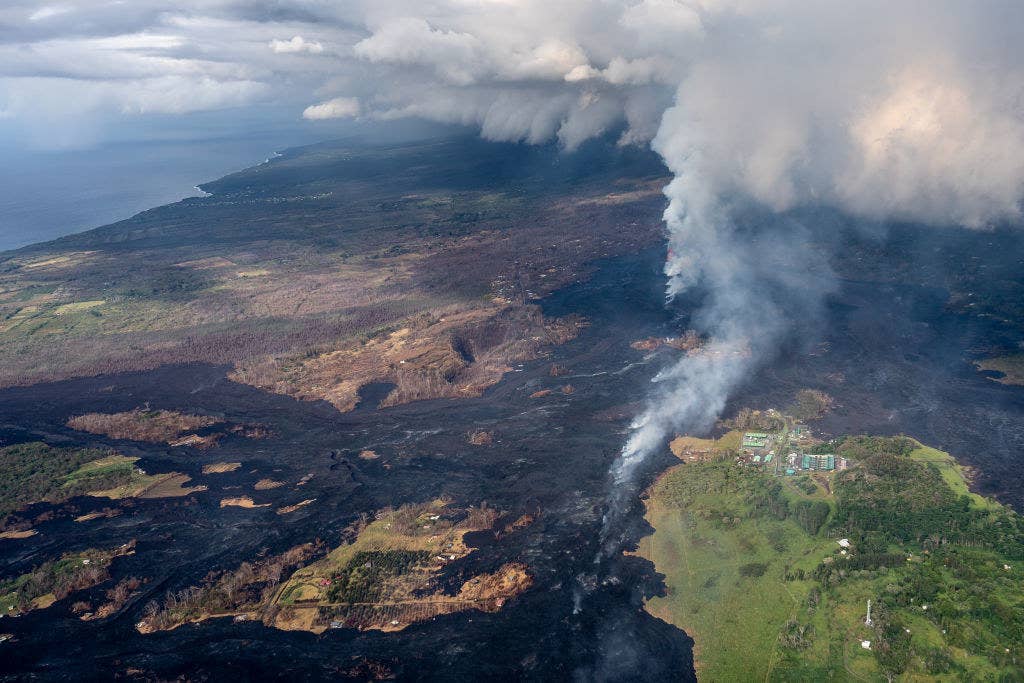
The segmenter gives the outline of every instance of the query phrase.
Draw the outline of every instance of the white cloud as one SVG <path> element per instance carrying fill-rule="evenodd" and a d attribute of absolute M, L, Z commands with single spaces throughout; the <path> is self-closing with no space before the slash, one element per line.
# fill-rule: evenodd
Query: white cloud
<path fill-rule="evenodd" d="M 837 177 L 836 192 L 843 203 L 861 213 L 883 217 L 908 215 L 939 223 L 958 222 L 978 227 L 999 216 L 1019 216 L 1024 164 L 1024 134 L 1013 102 L 999 102 L 1008 83 L 959 82 L 937 74 L 930 68 L 912 68 L 895 75 L 886 91 L 850 121 L 851 145 L 856 152 Z"/>
<path fill-rule="evenodd" d="M 187 42 L 182 36 L 146 33 L 133 33 L 93 39 L 81 42 L 82 46 L 87 46 L 93 49 L 107 51 L 163 51 L 183 47 Z"/>
<path fill-rule="evenodd" d="M 360 104 L 357 98 L 342 97 L 338 97 L 322 103 L 307 107 L 303 112 L 303 118 L 311 120 L 318 120 L 342 118 L 352 118 L 358 116 L 360 112 Z"/>
<path fill-rule="evenodd" d="M 467 85 L 474 82 L 484 69 L 484 47 L 475 36 L 466 33 L 433 29 L 426 20 L 416 17 L 405 17 L 389 21 L 367 38 L 356 44 L 353 49 L 355 55 L 370 62 L 429 67 L 445 80 L 454 84 Z"/>
<path fill-rule="evenodd" d="M 323 52 L 323 47 L 321 43 L 316 41 L 307 41 L 301 35 L 297 35 L 288 40 L 283 40 L 275 39 L 269 42 L 270 47 L 274 53 L 283 54 L 308 52 L 306 53 L 318 54 Z"/>
<path fill-rule="evenodd" d="M 42 21 L 68 13 L 71 9 L 65 6 L 53 5 L 46 5 L 34 11 L 28 16 L 29 21 L 36 22 Z"/>

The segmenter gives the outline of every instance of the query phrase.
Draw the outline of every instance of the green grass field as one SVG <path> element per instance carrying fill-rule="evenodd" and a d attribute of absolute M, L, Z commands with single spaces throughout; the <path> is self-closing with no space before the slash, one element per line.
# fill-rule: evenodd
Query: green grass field
<path fill-rule="evenodd" d="M 787 622 L 795 616 L 813 585 L 813 581 L 784 581 L 785 574 L 802 568 L 808 574 L 836 545 L 833 540 L 806 534 L 794 521 L 751 516 L 744 490 L 688 495 L 686 511 L 664 500 L 684 478 L 690 490 L 726 485 L 727 477 L 762 475 L 737 472 L 730 462 L 675 466 L 657 483 L 647 519 L 658 531 L 641 542 L 641 554 L 654 561 L 657 571 L 664 573 L 671 594 L 650 600 L 647 607 L 651 613 L 680 626 L 696 638 L 698 676 L 707 681 L 763 680 L 780 658 L 776 645 Z"/>
<path fill-rule="evenodd" d="M 1024 655 L 1024 592 L 1020 579 L 1024 522 L 1006 507 L 969 491 L 962 469 L 949 454 L 914 442 L 897 456 L 882 452 L 892 442 L 861 440 L 865 459 L 830 481 L 835 497 L 819 485 L 810 495 L 794 478 L 777 478 L 756 468 L 738 466 L 731 460 L 676 466 L 665 473 L 652 488 L 646 514 L 655 534 L 642 540 L 639 550 L 665 577 L 667 595 L 649 600 L 650 613 L 682 628 L 694 638 L 698 678 L 707 681 L 817 681 L 1022 680 Z M 832 513 L 821 528 L 800 515 L 808 501 L 827 502 Z M 941 532 L 899 526 L 927 520 L 928 515 L 944 520 Z M 867 600 L 873 603 L 873 626 L 865 625 Z M 849 536 L 852 548 L 844 554 L 836 540 Z M 938 474 L 927 476 L 923 467 L 934 467 Z"/>
<path fill-rule="evenodd" d="M 128 481 L 133 475 L 135 458 L 129 458 L 100 449 L 55 448 L 41 442 L 30 442 L 0 448 L 0 518 L 29 504 L 44 501 L 60 503 L 72 497 L 89 492 L 92 485 L 102 488 Z"/>
<path fill-rule="evenodd" d="M 956 495 L 968 495 L 976 506 L 994 510 L 1003 508 L 997 501 L 974 493 L 970 491 L 965 477 L 963 468 L 958 464 L 954 458 L 947 453 L 934 448 L 919 444 L 917 448 L 910 453 L 910 457 L 915 460 L 932 464 L 938 469 L 943 479 Z"/>

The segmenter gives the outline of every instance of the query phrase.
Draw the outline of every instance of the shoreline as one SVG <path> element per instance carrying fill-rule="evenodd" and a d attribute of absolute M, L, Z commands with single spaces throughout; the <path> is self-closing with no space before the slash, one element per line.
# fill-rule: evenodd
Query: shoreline
<path fill-rule="evenodd" d="M 135 218 L 141 214 L 192 199 L 202 199 L 214 196 L 202 187 L 233 174 L 269 164 L 291 150 L 310 144 L 309 140 L 268 141 L 273 150 L 268 154 L 257 151 L 266 148 L 260 141 L 228 138 L 170 143 L 164 142 L 143 143 L 137 151 L 128 152 L 125 144 L 108 145 L 88 152 L 75 152 L 23 155 L 13 160 L 29 167 L 28 178 L 40 178 L 18 189 L 20 193 L 9 198 L 0 196 L 0 210 L 12 225 L 0 231 L 0 260 L 22 253 L 30 253 L 57 241 L 78 236 Z M 70 176 L 103 178 L 106 182 L 80 183 L 71 189 L 63 203 L 53 204 L 54 193 L 48 188 L 48 168 L 60 180 Z M 196 162 L 186 163 L 197 155 L 188 152 L 193 148 L 212 148 L 204 160 L 211 169 L 195 168 Z M 144 169 L 153 165 L 161 170 L 155 174 L 145 174 Z M 165 159 L 150 159 L 154 152 L 164 152 Z M 133 182 L 138 176 L 145 176 L 145 181 Z M 39 206 L 48 208 L 39 216 Z M 232 158 L 226 165 L 217 161 Z M 197 176 L 208 178 L 196 183 Z"/>

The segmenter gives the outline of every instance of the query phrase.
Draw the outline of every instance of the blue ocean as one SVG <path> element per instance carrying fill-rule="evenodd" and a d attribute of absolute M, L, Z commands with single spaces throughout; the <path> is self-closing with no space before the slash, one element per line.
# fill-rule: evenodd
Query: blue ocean
<path fill-rule="evenodd" d="M 129 217 L 145 209 L 201 194 L 196 185 L 264 161 L 279 149 L 312 141 L 302 135 L 280 134 L 220 139 L 160 141 L 111 144 L 87 151 L 35 152 L 5 152 L 0 171 L 0 252 L 100 226 Z"/>

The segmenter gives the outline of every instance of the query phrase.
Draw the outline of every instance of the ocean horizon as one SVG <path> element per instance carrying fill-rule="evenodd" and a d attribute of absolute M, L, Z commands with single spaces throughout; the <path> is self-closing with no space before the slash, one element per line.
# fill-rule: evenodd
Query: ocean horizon
<path fill-rule="evenodd" d="M 26 152 L 5 153 L 7 163 L 0 167 L 0 251 L 12 250 L 95 228 L 128 218 L 142 211 L 190 197 L 205 195 L 197 186 L 263 162 L 282 149 L 315 141 L 307 135 L 272 135 L 196 140 L 153 141 L 109 144 L 88 151 Z"/>

